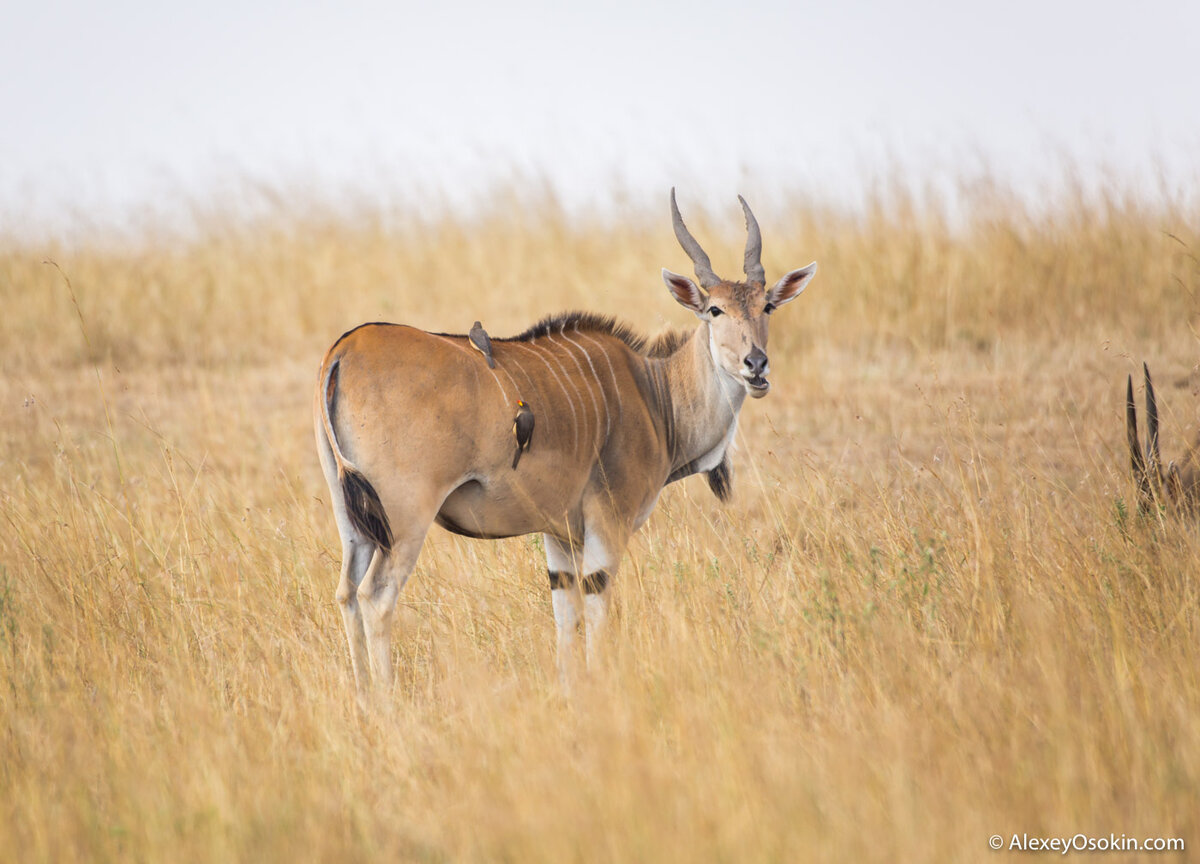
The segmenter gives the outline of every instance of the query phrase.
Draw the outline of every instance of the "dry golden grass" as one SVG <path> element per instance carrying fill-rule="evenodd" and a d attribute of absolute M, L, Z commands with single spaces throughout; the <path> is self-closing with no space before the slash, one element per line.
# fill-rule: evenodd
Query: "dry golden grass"
<path fill-rule="evenodd" d="M 1200 538 L 1194 524 L 1135 514 L 1123 448 L 1123 379 L 1145 357 L 1157 374 L 1167 455 L 1179 454 L 1196 423 L 1199 212 L 1126 195 L 1066 196 L 1038 215 L 995 188 L 968 190 L 961 223 L 894 193 L 859 217 L 803 204 L 761 214 L 768 277 L 817 258 L 819 277 L 772 325 L 773 394 L 745 407 L 735 460 L 735 501 L 721 508 L 698 478 L 671 487 L 623 560 L 606 668 L 567 703 L 558 694 L 545 566 L 536 539 L 474 543 L 433 530 L 404 596 L 395 649 L 400 682 L 391 710 L 364 717 L 356 708 L 340 618 L 333 600 L 339 549 L 311 439 L 309 395 L 320 354 L 339 333 L 362 320 L 401 320 L 429 328 L 465 330 L 477 316 L 499 335 L 569 306 L 615 314 L 646 330 L 690 323 L 660 285 L 658 267 L 687 268 L 664 211 L 569 222 L 555 206 L 498 195 L 491 210 L 471 220 L 311 209 L 248 220 L 217 212 L 191 238 L 145 237 L 59 248 L 0 239 L 0 326 L 5 373 L 0 383 L 0 857 L 22 860 L 499 860 L 956 861 L 992 858 L 990 834 L 1172 836 L 1200 846 Z M 691 222 L 722 273 L 736 272 L 743 238 L 735 209 Z"/>

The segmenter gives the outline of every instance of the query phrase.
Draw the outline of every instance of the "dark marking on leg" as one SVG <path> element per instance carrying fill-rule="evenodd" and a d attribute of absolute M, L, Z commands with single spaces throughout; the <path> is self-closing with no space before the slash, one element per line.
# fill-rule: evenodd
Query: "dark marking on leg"
<path fill-rule="evenodd" d="M 575 579 L 575 575 L 568 572 L 550 570 L 548 573 L 551 590 L 568 589 L 574 585 Z"/>
<path fill-rule="evenodd" d="M 609 580 L 609 574 L 604 570 L 599 570 L 582 578 L 582 587 L 585 594 L 595 594 L 602 593 L 605 589 Z"/>

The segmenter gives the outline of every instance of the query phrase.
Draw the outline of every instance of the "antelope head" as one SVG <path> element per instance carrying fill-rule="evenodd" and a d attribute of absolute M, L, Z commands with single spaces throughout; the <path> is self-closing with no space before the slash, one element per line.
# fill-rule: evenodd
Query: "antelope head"
<path fill-rule="evenodd" d="M 1163 467 L 1159 447 L 1159 422 L 1156 397 L 1148 367 L 1144 362 L 1147 433 L 1144 454 L 1140 445 L 1132 379 L 1130 375 L 1127 380 L 1126 424 L 1132 471 L 1138 486 L 1141 510 L 1148 509 L 1158 501 L 1165 501 L 1174 507 L 1194 511 L 1200 507 L 1200 441 L 1189 450 L 1184 459 L 1182 468 L 1173 460 Z"/>
<path fill-rule="evenodd" d="M 770 290 L 766 289 L 765 271 L 761 263 L 761 235 L 756 219 L 744 199 L 738 196 L 744 212 L 748 234 L 744 258 L 745 281 L 723 280 L 714 273 L 709 258 L 684 224 L 672 188 L 671 205 L 674 231 L 679 242 L 693 263 L 700 285 L 685 276 L 663 269 L 664 281 L 677 302 L 694 312 L 705 325 L 710 352 L 718 373 L 735 381 L 753 398 L 762 398 L 770 390 L 767 348 L 769 317 L 775 310 L 799 296 L 816 272 L 816 262 L 785 274 Z"/>

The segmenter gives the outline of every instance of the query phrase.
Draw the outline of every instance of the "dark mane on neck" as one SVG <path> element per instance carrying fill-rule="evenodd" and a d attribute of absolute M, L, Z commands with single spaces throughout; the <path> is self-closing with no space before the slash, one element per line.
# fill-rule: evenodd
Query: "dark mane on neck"
<path fill-rule="evenodd" d="M 678 350 L 687 340 L 690 334 L 685 331 L 668 331 L 649 339 L 613 317 L 589 312 L 574 311 L 546 317 L 516 336 L 494 339 L 500 342 L 527 342 L 556 333 L 571 331 L 609 335 L 621 340 L 635 352 L 647 357 L 666 357 Z"/>
<path fill-rule="evenodd" d="M 679 350 L 688 340 L 692 334 L 688 331 L 682 330 L 666 330 L 649 340 L 645 354 L 650 357 L 667 357 Z"/>

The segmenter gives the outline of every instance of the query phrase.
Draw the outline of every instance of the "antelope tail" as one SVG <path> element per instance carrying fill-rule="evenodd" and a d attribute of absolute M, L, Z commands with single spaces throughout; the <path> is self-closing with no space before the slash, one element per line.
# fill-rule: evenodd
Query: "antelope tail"
<path fill-rule="evenodd" d="M 324 431 L 334 457 L 349 519 L 357 531 L 369 539 L 385 552 L 390 552 L 393 542 L 393 536 L 386 513 L 376 490 L 363 474 L 351 463 L 342 454 L 333 429 L 331 418 L 336 392 L 340 360 L 335 358 L 329 365 L 323 386 L 322 408 Z"/>

